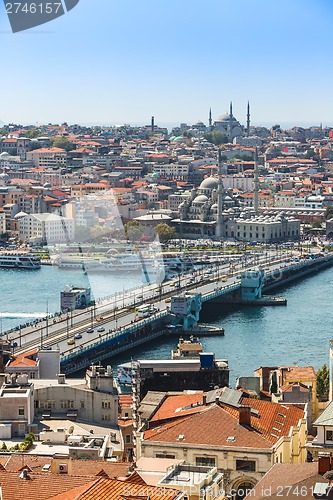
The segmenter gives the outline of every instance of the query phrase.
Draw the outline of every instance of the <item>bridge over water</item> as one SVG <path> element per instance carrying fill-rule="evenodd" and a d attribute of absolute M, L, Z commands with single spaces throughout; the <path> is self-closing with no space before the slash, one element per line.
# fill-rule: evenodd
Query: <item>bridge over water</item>
<path fill-rule="evenodd" d="M 72 373 L 84 368 L 90 363 L 106 359 L 163 335 L 171 335 L 167 326 L 172 319 L 166 298 L 186 292 L 201 294 L 202 302 L 210 301 L 224 303 L 236 302 L 241 303 L 241 273 L 253 269 L 242 261 L 232 267 L 213 266 L 213 275 L 205 278 L 203 272 L 195 284 L 190 282 L 193 274 L 186 275 L 177 279 L 177 289 L 174 281 L 165 283 L 162 288 L 156 285 L 129 291 L 125 294 L 112 297 L 109 301 L 103 302 L 84 311 L 78 311 L 71 315 L 66 315 L 54 324 L 48 320 L 37 330 L 30 327 L 11 334 L 11 340 L 18 343 L 15 355 L 39 348 L 44 344 L 61 351 L 61 372 Z M 268 292 L 291 281 L 333 265 L 333 255 L 319 256 L 292 261 L 290 256 L 277 256 L 257 262 L 265 271 L 264 292 Z M 148 318 L 138 320 L 133 309 L 139 303 L 151 303 L 158 310 Z M 73 338 L 76 333 L 83 337 L 72 346 L 67 345 L 68 340 Z M 94 329 L 93 333 L 86 333 L 89 327 Z M 97 328 L 105 330 L 98 333 Z M 141 292 L 142 298 L 137 298 Z"/>

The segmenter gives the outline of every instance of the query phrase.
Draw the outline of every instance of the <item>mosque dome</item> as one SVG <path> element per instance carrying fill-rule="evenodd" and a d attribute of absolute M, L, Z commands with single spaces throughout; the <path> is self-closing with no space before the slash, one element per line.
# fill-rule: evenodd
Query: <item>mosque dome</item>
<path fill-rule="evenodd" d="M 18 212 L 14 217 L 14 219 L 19 219 L 28 215 L 28 214 L 22 211 L 20 212 Z"/>
<path fill-rule="evenodd" d="M 225 114 L 220 116 L 216 118 L 215 122 L 229 122 L 230 120 L 230 114 L 228 113 Z M 232 122 L 237 122 L 237 120 L 232 114 L 231 119 Z"/>
<path fill-rule="evenodd" d="M 203 204 L 208 201 L 208 197 L 204 195 L 200 195 L 198 196 L 193 200 L 193 204 Z"/>
<path fill-rule="evenodd" d="M 212 205 L 211 208 L 213 210 L 218 210 L 218 204 L 216 203 Z"/>
<path fill-rule="evenodd" d="M 0 158 L 5 159 L 5 158 L 9 158 L 10 157 L 9 153 L 4 151 L 4 153 L 3 151 L 0 155 Z"/>
<path fill-rule="evenodd" d="M 209 177 L 205 179 L 204 179 L 200 185 L 199 189 L 217 189 L 218 187 L 218 182 L 216 178 L 214 177 Z"/>

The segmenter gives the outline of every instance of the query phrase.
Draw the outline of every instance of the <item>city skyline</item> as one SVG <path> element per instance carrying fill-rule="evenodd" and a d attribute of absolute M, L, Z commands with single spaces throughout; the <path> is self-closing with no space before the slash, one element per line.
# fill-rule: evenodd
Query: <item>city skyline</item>
<path fill-rule="evenodd" d="M 240 0 L 234 2 L 209 0 L 204 9 L 198 1 L 177 3 L 173 1 L 164 6 L 150 0 L 140 5 L 129 0 L 121 5 L 102 0 L 92 8 L 89 0 L 81 0 L 75 9 L 50 24 L 13 35 L 2 3 L 0 7 L 0 33 L 2 45 L 9 50 L 3 50 L 2 64 L 6 91 L 0 101 L 0 121 L 23 123 L 94 123 L 98 124 L 149 123 L 151 114 L 155 116 L 156 123 L 176 125 L 181 122 L 194 123 L 199 119 L 206 123 L 210 106 L 214 118 L 228 111 L 229 101 L 233 101 L 235 117 L 245 125 L 247 100 L 251 102 L 251 124 L 262 124 L 333 125 L 333 107 L 327 100 L 330 90 L 330 27 L 332 16 L 332 8 L 329 1 L 296 0 L 291 4 L 285 0 L 269 3 L 259 0 L 253 4 Z"/>

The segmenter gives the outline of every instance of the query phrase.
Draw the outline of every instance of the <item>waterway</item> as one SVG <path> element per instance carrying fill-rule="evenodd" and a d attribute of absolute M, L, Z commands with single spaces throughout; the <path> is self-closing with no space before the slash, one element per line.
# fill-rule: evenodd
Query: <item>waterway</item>
<path fill-rule="evenodd" d="M 286 297 L 288 306 L 268 307 L 255 307 L 219 306 L 215 304 L 205 304 L 201 315 L 202 323 L 225 328 L 225 337 L 200 337 L 205 351 L 215 352 L 217 358 L 228 359 L 230 370 L 230 383 L 234 388 L 237 376 L 252 376 L 254 370 L 261 366 L 290 365 L 312 365 L 317 369 L 329 361 L 329 340 L 333 338 L 332 318 L 333 312 L 332 294 L 333 290 L 333 267 L 317 274 L 275 291 L 275 295 Z M 115 365 L 129 360 L 131 356 L 135 359 L 161 359 L 170 358 L 171 350 L 177 345 L 177 337 L 173 335 L 169 338 L 164 337 L 111 360 L 110 364 Z"/>
<path fill-rule="evenodd" d="M 205 351 L 216 352 L 216 357 L 228 359 L 230 368 L 230 382 L 233 387 L 238 375 L 249 376 L 259 366 L 291 364 L 312 365 L 317 369 L 329 360 L 329 341 L 333 336 L 332 322 L 333 308 L 332 294 L 333 288 L 333 268 L 331 268 L 276 291 L 276 295 L 285 297 L 288 301 L 287 307 L 240 307 L 209 304 L 205 305 L 201 315 L 202 322 L 225 328 L 225 337 L 201 337 Z M 0 270 L 0 314 L 3 331 L 27 320 L 26 315 L 45 316 L 47 308 L 51 312 L 58 311 L 60 291 L 67 285 L 84 286 L 91 285 L 95 299 L 142 284 L 142 276 L 129 273 L 85 276 L 82 271 L 62 271 L 56 268 L 45 266 L 40 271 Z M 171 351 L 177 343 L 177 337 L 173 335 L 168 338 L 164 337 L 111 360 L 107 363 L 115 366 L 119 363 L 139 358 L 154 359 L 170 358 Z"/>
<path fill-rule="evenodd" d="M 66 286 L 91 287 L 93 298 L 97 299 L 143 285 L 141 274 L 125 272 L 121 274 L 108 273 L 92 273 L 86 274 L 81 270 L 62 270 L 52 266 L 42 266 L 40 270 L 0 269 L 0 323 L 2 332 L 38 317 L 45 317 L 47 312 L 52 313 L 60 311 L 60 293 Z"/>

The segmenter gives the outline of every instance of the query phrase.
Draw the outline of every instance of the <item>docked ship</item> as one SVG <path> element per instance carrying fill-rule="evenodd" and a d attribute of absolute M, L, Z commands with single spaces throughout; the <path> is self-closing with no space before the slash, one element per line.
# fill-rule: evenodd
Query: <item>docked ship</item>
<path fill-rule="evenodd" d="M 142 272 L 143 269 L 147 270 L 148 274 L 153 273 L 155 269 L 164 267 L 166 271 L 172 270 L 189 269 L 192 265 L 190 258 L 182 259 L 176 256 L 162 254 L 150 255 L 135 253 L 118 253 L 102 258 L 83 256 L 81 257 L 61 256 L 55 259 L 55 264 L 61 269 L 82 269 L 88 272 L 112 272 L 116 273 L 131 272 Z"/>
<path fill-rule="evenodd" d="M 41 268 L 41 263 L 40 258 L 41 257 L 26 253 L 0 253 L 0 268 L 9 268 L 29 270 L 35 270 Z"/>

